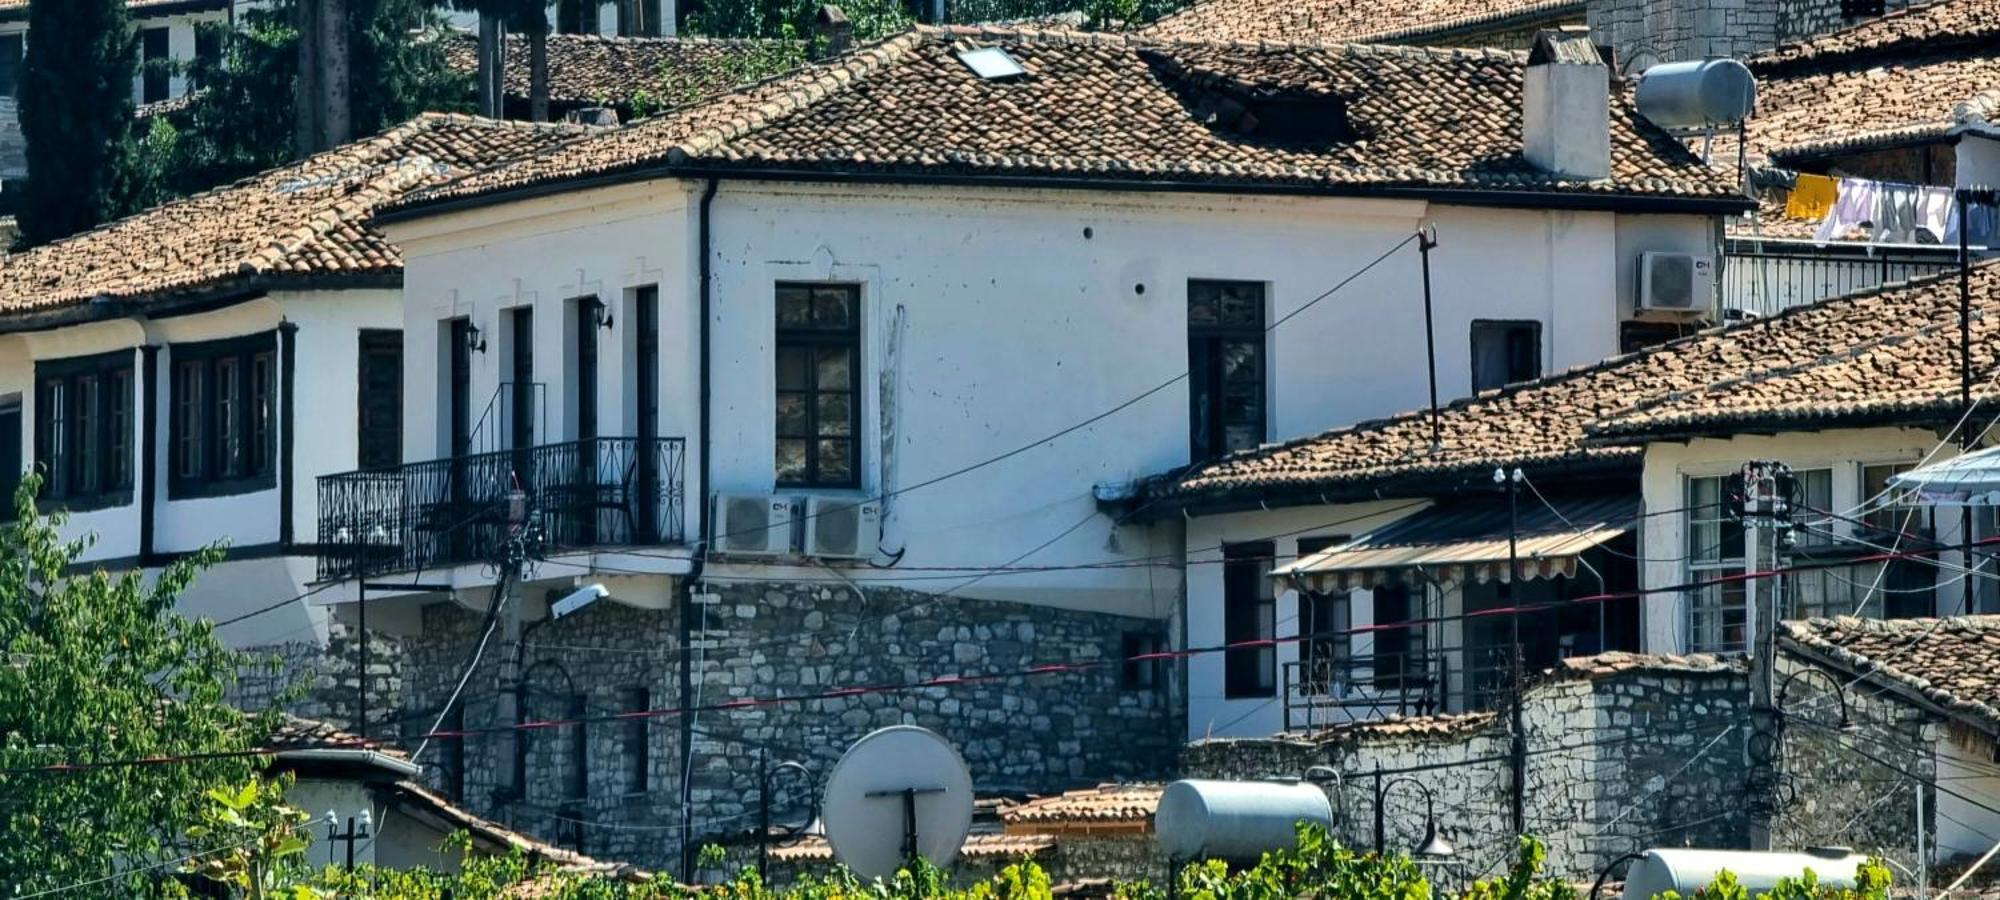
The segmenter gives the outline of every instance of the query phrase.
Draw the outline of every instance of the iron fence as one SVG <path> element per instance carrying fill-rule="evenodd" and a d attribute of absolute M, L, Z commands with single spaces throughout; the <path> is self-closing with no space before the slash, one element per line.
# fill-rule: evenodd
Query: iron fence
<path fill-rule="evenodd" d="M 1919 245 L 1817 244 L 1801 241 L 1730 239 L 1723 276 L 1721 306 L 1724 313 L 1765 317 L 1795 306 L 1807 305 L 1880 287 L 1885 284 L 1931 276 L 1957 270 L 1957 247 Z"/>
<path fill-rule="evenodd" d="M 550 548 L 557 550 L 612 546 L 662 546 L 683 541 L 685 440 L 678 438 L 600 438 L 491 452 L 325 476 L 318 478 L 319 578 L 334 579 L 453 565 L 488 559 L 506 533 L 509 495 L 518 489 Z"/>
<path fill-rule="evenodd" d="M 1363 654 L 1329 653 L 1283 664 L 1283 696 L 1286 731 L 1312 731 L 1345 722 L 1501 708 L 1511 695 L 1512 664 L 1509 649 L 1498 645 L 1417 649 Z"/>

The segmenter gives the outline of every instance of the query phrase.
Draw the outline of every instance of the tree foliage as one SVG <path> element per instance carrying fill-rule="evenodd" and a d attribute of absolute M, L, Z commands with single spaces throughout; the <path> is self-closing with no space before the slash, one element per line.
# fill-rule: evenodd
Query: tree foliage
<path fill-rule="evenodd" d="M 144 896 L 152 880 L 141 870 L 185 854 L 188 830 L 200 823 L 210 787 L 244 783 L 259 765 L 256 757 L 203 755 L 245 751 L 264 725 L 249 721 L 225 702 L 225 691 L 236 675 L 238 658 L 222 646 L 209 623 L 185 619 L 175 612 L 176 599 L 220 553 L 212 548 L 169 565 L 150 583 L 136 571 L 113 577 L 100 569 L 76 573 L 86 541 L 65 541 L 58 531 L 63 515 L 40 516 L 33 500 L 41 479 L 30 475 L 15 497 L 16 522 L 0 525 L 0 896 L 104 880 L 97 891 L 104 896 Z M 68 772 L 12 772 L 63 763 L 85 766 Z M 180 758 L 167 764 L 110 764 L 154 757 Z"/>
<path fill-rule="evenodd" d="M 758 38 L 796 40 L 813 33 L 814 19 L 821 7 L 830 3 L 839 7 L 853 25 L 855 41 L 865 42 L 887 37 L 910 27 L 915 22 L 902 0 L 706 0 L 700 9 L 690 14 L 687 29 L 692 34 L 725 38 Z M 825 49 L 815 45 L 814 52 Z"/>
<path fill-rule="evenodd" d="M 18 88 L 19 116 L 30 174 L 18 212 L 22 246 L 37 245 L 84 231 L 118 215 L 129 192 L 130 123 L 133 117 L 133 81 L 137 72 L 137 39 L 130 26 L 125 0 L 33 0 L 29 8 L 29 28 L 35 37 L 28 43 Z"/>

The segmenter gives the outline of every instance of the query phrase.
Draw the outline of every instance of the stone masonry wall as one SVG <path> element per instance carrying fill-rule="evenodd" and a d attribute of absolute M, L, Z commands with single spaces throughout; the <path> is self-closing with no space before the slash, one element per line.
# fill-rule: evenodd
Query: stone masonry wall
<path fill-rule="evenodd" d="M 352 731 L 359 706 L 358 647 L 352 627 L 335 621 L 330 626 L 329 642 L 324 646 L 308 641 L 249 648 L 250 663 L 241 668 L 229 698 L 241 709 L 259 711 L 277 705 L 296 715 L 328 722 L 344 730 Z M 377 633 L 370 644 L 370 702 L 372 730 L 386 734 L 396 733 L 400 727 L 390 719 L 401 706 L 402 645 L 399 640 Z"/>
<path fill-rule="evenodd" d="M 1682 669 L 1637 667 L 1611 674 L 1546 682 L 1529 690 L 1523 711 L 1526 751 L 1524 809 L 1527 831 L 1548 841 L 1552 872 L 1587 880 L 1618 855 L 1640 847 L 1685 843 L 1703 846 L 1743 846 L 1747 822 L 1741 808 L 1743 762 L 1742 722 L 1747 721 L 1748 684 L 1735 666 Z M 1505 715 L 1451 722 L 1414 720 L 1352 726 L 1315 739 L 1211 740 L 1190 745 L 1182 758 L 1184 777 L 1245 778 L 1300 775 L 1313 765 L 1334 765 L 1345 777 L 1334 801 L 1340 837 L 1351 846 L 1373 847 L 1375 772 L 1438 766 L 1411 774 L 1434 794 L 1441 829 L 1466 864 L 1437 870 L 1432 876 L 1446 890 L 1501 868 L 1513 852 L 1511 747 Z M 1425 814 L 1422 791 L 1399 783 L 1384 798 L 1386 847 L 1411 851 L 1421 841 Z"/>
<path fill-rule="evenodd" d="M 1840 0 L 1593 0 L 1588 7 L 1588 21 L 1595 41 L 1613 46 L 1621 71 L 1634 75 L 1657 63 L 1720 57 L 1742 57 L 1843 28 L 1859 22 L 1842 17 Z M 1906 8 L 1913 0 L 1885 0 L 1886 10 Z"/>
<path fill-rule="evenodd" d="M 1839 730 L 1840 708 L 1831 691 L 1835 680 L 1817 676 L 1790 676 L 1782 708 L 1791 714 L 1784 727 L 1779 808 L 1773 823 L 1773 843 L 1783 846 L 1851 846 L 1882 853 L 1902 866 L 1913 868 L 1916 852 L 1916 784 L 1907 776 L 1857 754 L 1855 747 L 1930 780 L 1937 776 L 1936 744 L 1945 729 L 1908 703 L 1892 699 L 1861 685 L 1847 687 L 1849 729 Z M 1780 667 L 1781 680 L 1801 670 L 1803 665 L 1787 658 Z M 1936 791 L 1926 786 L 1925 810 L 1936 810 Z M 1926 843 L 1935 847 L 1935 817 L 1925 823 L 1934 838 Z M 1851 679 L 1835 677 L 1843 685 Z"/>
<path fill-rule="evenodd" d="M 957 686 L 699 713 L 691 764 L 696 843 L 750 829 L 757 801 L 756 755 L 803 762 L 822 780 L 852 741 L 884 725 L 910 723 L 937 730 L 959 749 L 981 790 L 1055 791 L 1106 781 L 1162 778 L 1172 769 L 1183 709 L 1165 690 L 1127 690 L 1116 665 L 1085 672 L 1004 679 Z M 693 645 L 699 704 L 806 694 L 838 687 L 902 683 L 948 674 L 1016 671 L 1044 663 L 1116 659 L 1129 632 L 1164 635 L 1161 622 L 871 588 L 863 595 L 836 583 L 714 582 Z M 679 721 L 661 717 L 528 732 L 527 796 L 506 795 L 513 762 L 504 738 L 480 737 L 465 742 L 464 805 L 545 839 L 575 841 L 564 820 L 583 820 L 582 850 L 592 855 L 652 867 L 678 866 Z M 678 703 L 676 615 L 602 603 L 571 617 L 535 627 L 526 637 L 527 719 L 628 712 L 638 689 L 653 710 Z M 425 611 L 421 638 L 407 640 L 402 683 L 405 719 L 421 720 L 440 709 L 483 625 L 482 615 L 440 604 Z M 464 692 L 465 727 L 496 724 L 498 661 L 509 648 L 494 646 Z M 791 815 L 815 789 L 780 789 L 777 813 Z M 452 791 L 450 759 L 426 758 L 435 786 Z"/>

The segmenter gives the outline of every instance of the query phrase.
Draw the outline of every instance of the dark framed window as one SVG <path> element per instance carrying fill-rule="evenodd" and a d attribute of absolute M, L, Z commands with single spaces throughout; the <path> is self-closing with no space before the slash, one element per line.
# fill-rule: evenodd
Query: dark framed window
<path fill-rule="evenodd" d="M 223 43 L 227 28 L 225 23 L 197 23 L 195 33 L 195 60 L 205 66 L 218 66 L 222 63 Z"/>
<path fill-rule="evenodd" d="M 628 793 L 643 793 L 651 789 L 651 769 L 650 718 L 637 716 L 625 720 L 623 740 L 624 784 Z M 645 687 L 628 688 L 623 692 L 622 705 L 625 712 L 640 713 L 650 710 L 651 694 Z"/>
<path fill-rule="evenodd" d="M 1865 17 L 1880 16 L 1885 13 L 1885 0 L 1842 0 L 1841 4 L 1843 17 L 1849 19 Z"/>
<path fill-rule="evenodd" d="M 1275 547 L 1268 541 L 1224 546 L 1223 584 L 1224 643 L 1233 644 L 1275 638 L 1275 598 L 1270 576 Z M 1275 646 L 1266 646 L 1225 650 L 1225 696 L 1230 699 L 1271 697 L 1276 691 Z"/>
<path fill-rule="evenodd" d="M 14 97 L 18 89 L 19 79 L 24 58 L 25 44 L 23 32 L 0 36 L 0 96 Z"/>
<path fill-rule="evenodd" d="M 1266 320 L 1265 285 L 1259 282 L 1191 280 L 1187 288 L 1191 443 L 1191 460 L 1202 461 L 1234 451 L 1256 447 L 1264 441 L 1267 429 L 1266 410 L 1267 393 L 1265 356 Z"/>
<path fill-rule="evenodd" d="M 594 35 L 599 33 L 599 0 L 558 0 L 558 32 L 565 34 L 583 34 Z"/>
<path fill-rule="evenodd" d="M 781 486 L 854 487 L 859 485 L 860 290 L 859 285 L 779 283 L 776 289 L 776 480 Z"/>
<path fill-rule="evenodd" d="M 471 370 L 472 343 L 475 333 L 469 318 L 456 318 L 448 321 L 447 338 L 448 346 L 444 348 L 447 398 L 449 405 L 449 456 L 456 457 L 467 455 L 470 451 L 472 423 Z"/>
<path fill-rule="evenodd" d="M 358 435 L 357 464 L 362 470 L 397 466 L 402 460 L 402 399 L 403 345 L 401 331 L 364 329 L 359 334 L 357 426 Z"/>
<path fill-rule="evenodd" d="M 1161 636 L 1151 632 L 1127 632 L 1122 636 L 1121 647 L 1122 670 L 1121 675 L 1121 685 L 1124 689 L 1134 691 L 1157 691 L 1166 684 L 1166 662 L 1165 658 L 1151 659 L 1134 659 L 1134 657 L 1160 653 L 1166 649 Z"/>
<path fill-rule="evenodd" d="M 1477 393 L 1537 378 L 1542 374 L 1541 353 L 1541 322 L 1532 320 L 1474 320 L 1471 326 L 1471 374 L 1473 391 Z"/>
<path fill-rule="evenodd" d="M 1333 684 L 1346 682 L 1353 674 L 1343 669 L 1351 658 L 1351 635 L 1344 633 L 1352 629 L 1350 592 L 1342 590 L 1326 594 L 1301 589 L 1298 594 L 1299 633 L 1304 638 L 1301 649 L 1308 680 L 1316 687 L 1325 688 Z M 1302 560 L 1327 549 L 1347 543 L 1351 539 L 1345 535 L 1300 537 L 1297 542 L 1297 558 Z"/>
<path fill-rule="evenodd" d="M 35 458 L 46 470 L 41 498 L 74 510 L 128 504 L 132 496 L 135 368 L 130 350 L 105 354 L 39 362 L 36 367 Z"/>
<path fill-rule="evenodd" d="M 653 439 L 659 436 L 660 352 L 658 289 L 655 285 L 638 288 L 634 296 L 634 309 L 637 331 L 635 338 L 636 397 L 635 415 L 638 438 Z"/>
<path fill-rule="evenodd" d="M 595 297 L 583 297 L 573 301 L 575 324 L 575 375 L 573 399 L 575 406 L 576 441 L 594 440 L 598 434 L 598 394 L 599 318 L 603 304 Z"/>
<path fill-rule="evenodd" d="M 442 754 L 439 776 L 440 788 L 451 800 L 464 800 L 466 790 L 466 758 L 464 738 L 449 738 L 442 741 L 440 747 Z M 445 716 L 444 727 L 449 732 L 459 733 L 465 731 L 465 718 L 463 705 L 454 703 Z"/>
<path fill-rule="evenodd" d="M 536 442 L 537 413 L 535 409 L 534 344 L 533 307 L 522 306 L 509 311 L 510 337 L 510 381 L 508 393 L 510 446 L 515 449 L 531 448 Z"/>
<path fill-rule="evenodd" d="M 169 99 L 171 68 L 169 57 L 169 28 L 159 27 L 143 29 L 141 33 L 141 78 L 142 82 L 141 103 L 155 103 Z"/>
<path fill-rule="evenodd" d="M 1374 686 L 1381 690 L 1400 690 L 1406 687 L 1405 680 L 1421 671 L 1421 633 L 1414 625 L 1397 628 L 1381 628 L 1373 632 L 1374 647 L 1373 660 Z M 1411 585 L 1406 582 L 1393 582 L 1377 585 L 1372 591 L 1374 622 L 1377 627 L 1412 621 L 1415 616 Z"/>
<path fill-rule="evenodd" d="M 567 798 L 574 800 L 582 800 L 588 797 L 589 774 L 588 769 L 589 729 L 584 721 L 588 714 L 587 695 L 575 694 L 569 698 L 568 715 L 574 724 L 567 728 L 570 740 L 569 754 L 570 760 Z"/>
<path fill-rule="evenodd" d="M 177 344 L 171 347 L 169 497 L 174 498 L 222 495 L 269 488 L 275 485 L 276 349 L 274 333 L 194 344 Z"/>
<path fill-rule="evenodd" d="M 24 435 L 22 409 L 18 395 L 0 401 L 0 522 L 13 521 L 16 517 L 15 496 L 25 467 L 22 457 L 22 447 Z"/>

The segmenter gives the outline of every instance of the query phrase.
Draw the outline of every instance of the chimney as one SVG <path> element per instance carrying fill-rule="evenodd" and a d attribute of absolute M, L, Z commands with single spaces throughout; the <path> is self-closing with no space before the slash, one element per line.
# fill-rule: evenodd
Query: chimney
<path fill-rule="evenodd" d="M 837 56 L 845 53 L 853 47 L 853 27 L 851 21 L 838 6 L 827 4 L 820 7 L 814 18 L 813 33 L 818 54 L 822 58 Z"/>
<path fill-rule="evenodd" d="M 1525 75 L 1523 119 L 1525 156 L 1529 162 L 1542 170 L 1569 178 L 1591 180 L 1607 178 L 1610 174 L 1610 73 L 1585 27 L 1567 27 L 1540 31 L 1535 38 Z"/>

